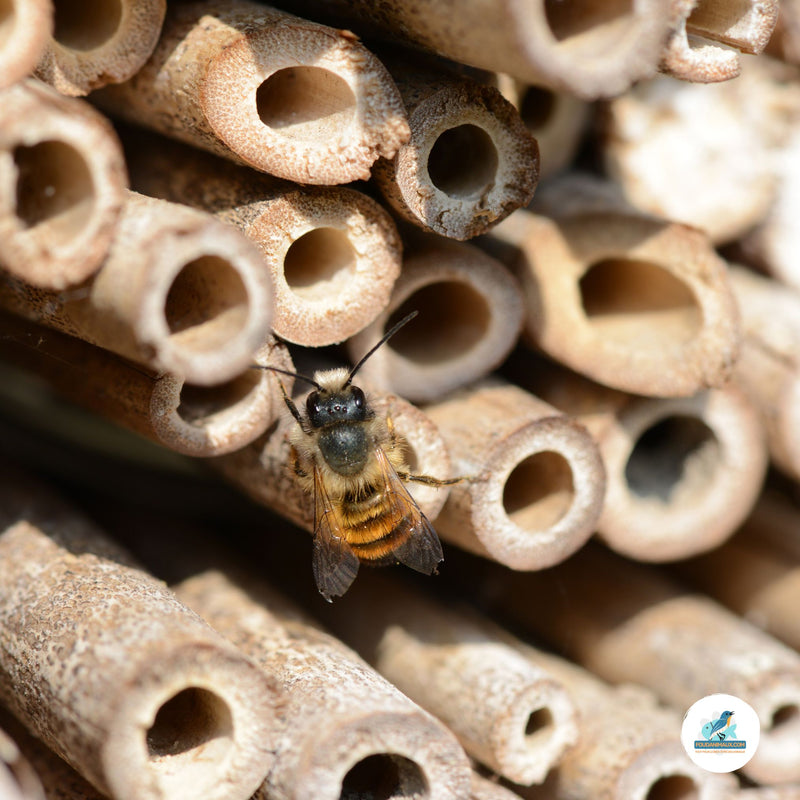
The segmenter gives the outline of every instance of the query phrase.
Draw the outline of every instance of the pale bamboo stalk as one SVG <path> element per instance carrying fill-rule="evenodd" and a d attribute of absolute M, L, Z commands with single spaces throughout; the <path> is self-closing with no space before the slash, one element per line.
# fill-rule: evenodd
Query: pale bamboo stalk
<path fill-rule="evenodd" d="M 161 38 L 150 61 L 129 81 L 96 94 L 96 102 L 114 114 L 285 179 L 314 184 L 339 184 L 369 177 L 371 165 L 380 156 L 391 157 L 410 133 L 398 91 L 385 68 L 352 34 L 313 23 L 247 0 L 213 0 L 170 5 Z"/>
<path fill-rule="evenodd" d="M 654 695 L 641 687 L 625 686 L 612 687 L 576 665 L 529 646 L 521 645 L 519 650 L 531 663 L 549 672 L 566 687 L 579 712 L 580 733 L 577 745 L 566 753 L 543 787 L 513 787 L 526 800 L 653 800 L 657 798 L 695 798 L 699 800 L 730 800 L 738 783 L 731 775 L 714 774 L 696 766 L 687 756 L 680 742 L 680 715 L 659 704 Z"/>
<path fill-rule="evenodd" d="M 759 716 L 761 732 L 758 750 L 742 771 L 754 780 L 768 784 L 797 781 L 800 773 L 800 655 L 731 613 L 707 597 L 687 592 L 650 568 L 627 561 L 599 548 L 587 548 L 545 575 L 509 576 L 498 604 L 514 621 L 539 635 L 603 679 L 613 683 L 632 682 L 646 686 L 682 713 L 701 697 L 718 692 L 730 693 L 750 704 Z M 548 614 L 538 613 L 545 606 Z"/>
<path fill-rule="evenodd" d="M 4 360 L 34 374 L 65 399 L 185 455 L 196 457 L 210 457 L 238 450 L 256 439 L 283 411 L 283 401 L 268 371 L 249 368 L 225 383 L 211 386 L 193 386 L 171 373 L 156 374 L 138 367 L 108 351 L 0 311 L 0 351 Z M 253 366 L 272 366 L 292 371 L 293 365 L 286 347 L 271 337 L 253 356 Z"/>
<path fill-rule="evenodd" d="M 593 533 L 602 508 L 606 479 L 599 451 L 586 428 L 519 388 L 496 379 L 489 379 L 426 407 L 426 413 L 440 431 L 453 460 L 455 473 L 470 478 L 452 487 L 447 503 L 436 521 L 437 529 L 444 540 L 519 570 L 542 569 L 563 560 L 583 545 Z"/>
<path fill-rule="evenodd" d="M 267 337 L 272 316 L 272 288 L 270 275 L 256 247 L 239 231 L 198 210 L 128 192 L 109 254 L 99 271 L 85 284 L 71 292 L 57 293 L 37 290 L 18 280 L 0 281 L 0 305 L 13 312 L 105 348 L 159 371 L 170 371 L 195 384 L 210 385 L 232 379 L 251 363 L 253 353 Z"/>
<path fill-rule="evenodd" d="M 166 586 L 137 569 L 124 554 L 89 523 L 37 485 L 22 483 L 6 473 L 2 485 L 2 533 L 0 537 L 0 658 L 0 696 L 18 718 L 101 791 L 118 799 L 176 798 L 248 798 L 272 764 L 276 687 L 260 670 L 176 599 Z"/>
<path fill-rule="evenodd" d="M 0 89 L 4 89 L 23 79 L 33 71 L 46 46 L 53 27 L 53 13 L 52 0 L 8 0 L 0 10 Z"/>
<path fill-rule="evenodd" d="M 414 224 L 447 237 L 462 240 L 484 233 L 516 209 L 529 204 L 538 181 L 539 163 L 538 147 L 514 108 L 497 89 L 432 65 L 390 58 L 387 63 L 401 93 L 407 112 L 411 132 L 409 141 L 400 146 L 393 158 L 378 160 L 373 171 L 375 181 L 386 199 L 395 211 Z"/>
<path fill-rule="evenodd" d="M 800 480 L 800 294 L 771 280 L 740 267 L 731 270 L 732 285 L 741 309 L 744 337 L 741 357 L 737 364 L 736 377 L 759 408 L 767 437 L 770 454 L 774 463 L 793 478 Z"/>
<path fill-rule="evenodd" d="M 741 60 L 738 52 L 757 54 L 763 52 L 769 41 L 778 19 L 779 5 L 778 0 L 715 0 L 711 2 L 696 0 L 670 0 L 674 17 L 673 28 L 662 56 L 660 69 L 673 77 L 693 82 L 710 83 L 728 80 L 738 76 L 741 70 Z"/>
<path fill-rule="evenodd" d="M 476 771 L 473 771 L 469 798 L 472 800 L 518 800 L 519 795 L 504 787 L 494 781 L 484 777 Z"/>
<path fill-rule="evenodd" d="M 369 324 L 387 303 L 401 264 L 401 243 L 391 216 L 377 203 L 363 193 L 344 187 L 303 187 L 281 181 L 158 137 L 125 137 L 132 187 L 146 194 L 212 212 L 221 220 L 237 227 L 256 243 L 271 272 L 275 295 L 275 312 L 271 328 L 281 338 L 297 344 L 316 347 L 342 342 Z"/>
<path fill-rule="evenodd" d="M 783 785 L 772 787 L 757 787 L 745 789 L 735 795 L 735 800 L 800 800 L 800 785 Z"/>
<path fill-rule="evenodd" d="M 502 264 L 471 245 L 427 236 L 412 245 L 405 256 L 401 273 L 386 307 L 372 323 L 347 343 L 348 353 L 354 362 L 377 342 L 391 326 L 413 310 L 420 315 L 394 336 L 366 362 L 360 372 L 367 381 L 415 402 L 428 402 L 486 375 L 504 361 L 518 338 L 523 322 L 523 305 L 520 285 Z"/>
<path fill-rule="evenodd" d="M 502 72 L 529 83 L 546 86 L 590 99 L 618 94 L 640 79 L 653 75 L 671 21 L 668 4 L 660 1 L 642 0 L 635 2 L 589 2 L 574 6 L 542 0 L 521 4 L 508 1 L 470 0 L 444 5 L 436 0 L 417 0 L 411 3 L 400 0 L 325 0 L 294 0 L 293 6 L 338 15 L 336 23 L 352 25 L 359 34 L 389 36 L 403 42 L 421 47 L 456 61 L 495 72 Z"/>
<path fill-rule="evenodd" d="M 451 733 L 361 660 L 354 652 L 315 625 L 287 601 L 262 583 L 246 578 L 234 578 L 221 571 L 207 571 L 186 579 L 176 587 L 177 596 L 263 668 L 282 688 L 284 697 L 283 724 L 273 766 L 255 798 L 335 800 L 349 796 L 418 797 L 422 800 L 461 800 L 468 795 L 470 780 L 469 762 Z"/>
<path fill-rule="evenodd" d="M 36 68 L 35 75 L 65 95 L 80 96 L 107 84 L 125 81 L 137 72 L 152 54 L 158 40 L 166 9 L 166 0 L 115 0 L 111 2 L 77 3 L 65 3 L 54 0 L 54 16 L 52 34 Z"/>
<path fill-rule="evenodd" d="M 540 783 L 577 738 L 576 712 L 563 687 L 545 671 L 535 667 L 495 634 L 490 624 L 464 609 L 452 610 L 381 574 L 364 575 L 352 591 L 325 616 L 325 622 L 337 636 L 351 646 L 397 688 L 443 722 L 458 738 L 470 756 L 508 779 L 521 784 Z"/>
<path fill-rule="evenodd" d="M 800 2 L 796 0 L 780 0 L 779 7 L 779 15 L 776 27 L 767 48 L 768 53 L 789 63 L 800 64 Z"/>
<path fill-rule="evenodd" d="M 762 56 L 742 58 L 742 73 L 736 80 L 710 85 L 682 83 L 665 77 L 640 84 L 626 94 L 609 102 L 605 114 L 603 156 L 607 172 L 620 184 L 628 200 L 640 210 L 703 229 L 715 244 L 728 243 L 740 237 L 763 219 L 775 198 L 780 168 L 778 158 L 800 103 L 800 88 L 786 66 Z"/>
<path fill-rule="evenodd" d="M 32 79 L 26 79 L 0 92 L 0 125 L 3 135 L 0 145 L 0 266 L 38 287 L 60 289 L 88 278 L 100 265 L 110 245 L 127 186 L 127 177 L 123 153 L 113 129 L 104 117 L 82 101 L 61 97 L 57 92 Z"/>
<path fill-rule="evenodd" d="M 297 424 L 287 411 L 279 422 L 253 443 L 238 451 L 211 461 L 212 466 L 220 470 L 230 482 L 260 503 L 274 510 L 309 532 L 314 532 L 314 508 L 313 497 L 304 491 L 292 471 L 289 436 L 291 428 Z M 451 477 L 451 462 L 442 438 L 436 427 L 424 413 L 398 396 L 371 390 L 369 384 L 359 384 L 367 394 L 369 404 L 378 416 L 390 416 L 411 472 L 443 479 Z M 436 518 L 445 502 L 450 487 L 436 487 L 410 483 L 406 486 L 425 515 L 432 520 Z M 298 408 L 304 408 L 305 394 L 294 398 Z"/>
<path fill-rule="evenodd" d="M 573 416 L 590 431 L 602 455 L 607 477 L 605 503 L 596 527 L 600 536 L 615 551 L 643 561 L 668 561 L 710 550 L 729 538 L 751 509 L 761 489 L 768 461 L 766 443 L 756 407 L 736 385 L 700 393 L 688 398 L 647 398 L 627 395 L 600 386 L 539 359 L 521 358 L 509 368 L 517 382 L 566 414 Z"/>
<path fill-rule="evenodd" d="M 13 738 L 6 732 L 8 725 L 7 715 L 0 713 L 0 720 L 4 724 L 0 731 L 0 796 L 5 800 L 45 800 L 45 793 L 38 775 L 18 745 L 17 736 Z"/>
<path fill-rule="evenodd" d="M 726 265 L 701 232 L 679 224 L 612 209 L 605 211 L 574 212 L 554 219 L 526 212 L 515 215 L 495 229 L 489 248 L 508 264 L 523 284 L 527 310 L 525 337 L 553 358 L 603 384 L 642 395 L 670 397 L 691 395 L 703 388 L 721 386 L 728 380 L 738 351 L 740 332 L 737 310 L 729 284 Z"/>

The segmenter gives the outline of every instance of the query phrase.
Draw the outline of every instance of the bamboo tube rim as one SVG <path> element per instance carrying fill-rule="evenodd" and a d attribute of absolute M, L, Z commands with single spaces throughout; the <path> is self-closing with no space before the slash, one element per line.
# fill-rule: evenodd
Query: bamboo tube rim
<path fill-rule="evenodd" d="M 0 90 L 21 80 L 33 70 L 46 46 L 53 27 L 53 10 L 51 0 L 4 0 L 0 5 Z"/>

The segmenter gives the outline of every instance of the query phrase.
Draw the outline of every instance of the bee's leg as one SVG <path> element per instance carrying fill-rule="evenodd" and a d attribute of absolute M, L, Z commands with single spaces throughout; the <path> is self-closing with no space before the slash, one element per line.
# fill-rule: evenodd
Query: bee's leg
<path fill-rule="evenodd" d="M 288 409 L 306 435 L 310 433 L 306 426 L 302 417 L 294 402 L 287 393 L 283 382 L 279 377 L 277 379 L 284 401 Z"/>
<path fill-rule="evenodd" d="M 296 476 L 301 479 L 309 477 L 309 473 L 301 466 L 296 448 L 291 446 L 289 456 L 289 464 L 291 469 Z"/>
<path fill-rule="evenodd" d="M 405 482 L 414 482 L 436 487 L 456 484 L 470 479 L 464 476 L 446 479 L 441 479 L 425 475 L 416 475 L 398 470 L 397 475 Z"/>

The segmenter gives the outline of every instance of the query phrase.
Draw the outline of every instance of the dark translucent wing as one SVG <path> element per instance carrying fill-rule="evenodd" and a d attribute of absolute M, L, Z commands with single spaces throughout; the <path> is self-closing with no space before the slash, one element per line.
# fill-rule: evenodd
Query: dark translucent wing
<path fill-rule="evenodd" d="M 327 601 L 331 602 L 333 597 L 343 596 L 355 578 L 359 567 L 359 561 L 346 541 L 335 506 L 331 503 L 319 473 L 315 466 L 314 473 L 315 499 L 315 526 L 313 559 L 312 564 L 314 577 L 318 590 Z"/>
<path fill-rule="evenodd" d="M 387 497 L 398 510 L 395 516 L 405 519 L 403 523 L 409 534 L 405 541 L 393 550 L 392 555 L 396 561 L 417 571 L 427 574 L 435 573 L 439 564 L 444 560 L 441 544 L 435 531 L 399 477 L 382 449 L 378 447 L 376 455 L 384 475 Z"/>

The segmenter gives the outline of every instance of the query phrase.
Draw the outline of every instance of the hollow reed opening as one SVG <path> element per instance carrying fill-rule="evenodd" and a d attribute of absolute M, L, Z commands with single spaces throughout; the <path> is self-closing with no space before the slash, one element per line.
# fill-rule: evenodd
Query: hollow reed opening
<path fill-rule="evenodd" d="M 343 284 L 355 275 L 357 260 L 357 254 L 346 231 L 330 227 L 320 227 L 312 230 L 297 238 L 291 245 L 286 253 L 283 264 L 284 278 L 290 289 L 303 300 L 322 300 L 330 297 L 331 293 L 340 291 Z"/>
<path fill-rule="evenodd" d="M 645 796 L 645 800 L 699 800 L 700 794 L 696 782 L 690 777 L 683 775 L 667 775 L 654 782 Z"/>
<path fill-rule="evenodd" d="M 769 730 L 773 732 L 780 732 L 788 728 L 800 725 L 800 710 L 797 705 L 791 704 L 784 704 L 774 710 L 770 722 Z"/>
<path fill-rule="evenodd" d="M 494 185 L 499 163 L 498 151 L 490 135 L 481 127 L 470 124 L 463 124 L 444 131 L 436 140 L 429 153 L 427 167 L 429 177 L 434 186 L 448 196 L 459 199 L 464 198 L 477 197 L 489 191 Z"/>
<path fill-rule="evenodd" d="M 658 352 L 688 343 L 697 335 L 702 326 L 702 313 L 695 296 L 689 286 L 666 269 L 652 262 L 619 257 L 598 260 L 587 269 L 580 280 L 579 286 L 583 309 L 588 320 L 603 337 Z"/>
<path fill-rule="evenodd" d="M 535 131 L 545 126 L 551 119 L 556 107 L 557 99 L 553 91 L 543 87 L 529 86 L 525 91 L 519 104 L 519 113 L 526 127 L 531 131 Z"/>
<path fill-rule="evenodd" d="M 410 759 L 394 754 L 379 753 L 368 756 L 357 763 L 348 771 L 342 782 L 340 800 L 423 800 L 429 796 L 428 783 L 420 766 Z"/>
<path fill-rule="evenodd" d="M 182 387 L 177 413 L 184 422 L 200 427 L 210 423 L 213 417 L 232 409 L 237 405 L 245 403 L 251 394 L 259 385 L 263 376 L 260 370 L 249 369 L 233 379 L 217 385 L 205 386 L 186 384 Z"/>
<path fill-rule="evenodd" d="M 50 248 L 67 245 L 84 231 L 92 217 L 96 197 L 91 172 L 84 155 L 71 145 L 59 140 L 47 140 L 31 145 L 18 145 L 12 153 L 17 174 L 16 191 L 16 216 L 29 234 L 39 239 Z"/>
<path fill-rule="evenodd" d="M 514 524 L 523 529 L 530 530 L 544 530 L 557 523 L 566 513 L 573 502 L 575 493 L 571 466 L 564 456 L 554 451 L 542 451 L 529 456 L 515 466 L 506 481 L 503 492 L 503 505 L 505 512 Z"/>
<path fill-rule="evenodd" d="M 320 67 L 306 66 L 293 66 L 276 71 L 259 86 L 256 93 L 257 112 L 264 125 L 288 137 L 311 141 L 322 139 L 341 139 L 343 130 L 356 120 L 357 103 L 355 95 L 345 79 L 329 70 Z"/>
<path fill-rule="evenodd" d="M 552 735 L 555 725 L 553 716 L 549 708 L 543 707 L 532 711 L 527 718 L 524 733 L 525 742 L 528 747 L 532 749 L 537 749 L 544 739 L 546 739 Z"/>
<path fill-rule="evenodd" d="M 638 438 L 626 465 L 625 478 L 630 491 L 640 498 L 651 498 L 666 503 L 701 497 L 713 480 L 721 458 L 721 446 L 714 433 L 701 418 L 677 414 L 660 419 L 645 430 Z"/>
<path fill-rule="evenodd" d="M 581 54 L 585 56 L 589 51 L 598 56 L 606 56 L 630 34 L 632 28 L 633 12 L 633 0 L 545 0 L 545 16 L 552 35 L 558 44 L 567 47 L 573 45 L 580 36 Z"/>
<path fill-rule="evenodd" d="M 395 334 L 386 345 L 404 358 L 419 364 L 432 364 L 448 362 L 468 353 L 487 335 L 491 321 L 491 309 L 485 296 L 471 285 L 458 280 L 446 280 L 431 283 L 416 290 L 389 316 L 385 326 L 386 330 L 416 309 L 419 316 Z"/>
<path fill-rule="evenodd" d="M 103 45 L 112 38 L 119 28 L 122 18 L 123 9 L 121 0 L 53 0 L 54 12 L 54 40 L 66 48 L 81 51 L 90 51 Z"/>
<path fill-rule="evenodd" d="M 217 255 L 204 255 L 184 265 L 173 280 L 168 292 L 164 308 L 164 314 L 173 344 L 185 350 L 198 353 L 210 351 L 220 347 L 240 334 L 245 326 L 249 311 L 249 299 L 247 290 L 239 272 L 229 260 Z"/>

